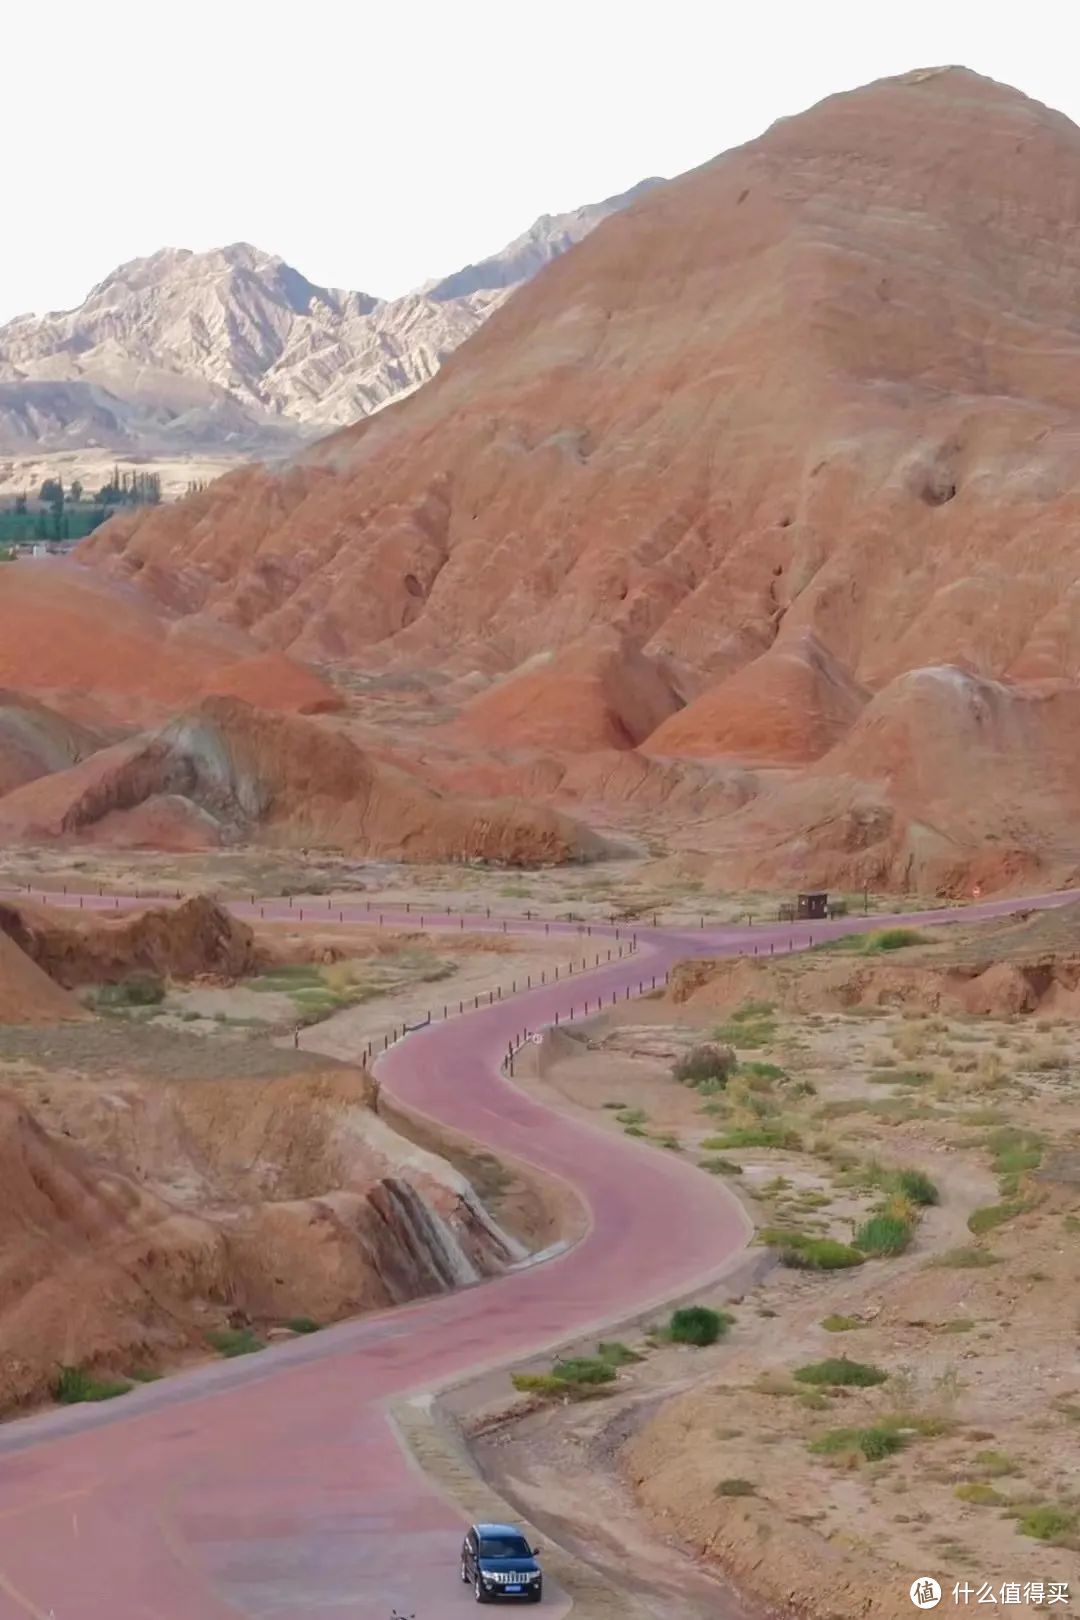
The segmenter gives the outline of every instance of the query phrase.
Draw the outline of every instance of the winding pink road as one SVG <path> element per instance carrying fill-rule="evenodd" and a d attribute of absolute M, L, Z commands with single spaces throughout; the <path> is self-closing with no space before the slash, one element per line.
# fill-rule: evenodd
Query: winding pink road
<path fill-rule="evenodd" d="M 392 1605 L 423 1620 L 444 1620 L 472 1607 L 455 1569 L 462 1521 L 404 1455 L 386 1415 L 386 1401 L 504 1363 L 680 1296 L 719 1274 L 748 1238 L 746 1218 L 722 1185 L 670 1154 L 589 1127 L 531 1102 L 499 1073 L 508 1044 L 522 1028 L 539 1029 L 602 997 L 623 997 L 688 955 L 781 951 L 890 921 L 879 916 L 830 923 L 705 930 L 637 929 L 637 953 L 411 1034 L 378 1061 L 381 1083 L 391 1096 L 570 1183 L 589 1209 L 589 1231 L 577 1245 L 545 1262 L 463 1291 L 334 1327 L 251 1358 L 209 1365 L 134 1391 L 120 1402 L 42 1414 L 0 1428 L 0 1620 L 331 1620 L 387 1620 Z M 990 917 L 1075 900 L 1073 892 L 895 919 L 925 924 Z M 346 921 L 370 921 L 363 905 L 334 901 Z M 502 919 L 475 916 L 464 926 L 502 930 Z M 297 919 L 299 909 L 277 901 L 264 913 Z M 511 931 L 544 930 L 545 923 L 514 919 Z M 549 924 L 587 948 L 574 924 Z M 613 945 L 614 929 L 592 926 L 591 935 Z M 326 922 L 325 901 L 314 901 L 310 920 Z M 425 926 L 459 927 L 444 916 L 425 918 Z M 113 905 L 107 897 L 83 897 L 83 906 Z M 386 910 L 387 921 L 419 921 Z M 555 1591 L 548 1613 L 563 1611 Z"/>

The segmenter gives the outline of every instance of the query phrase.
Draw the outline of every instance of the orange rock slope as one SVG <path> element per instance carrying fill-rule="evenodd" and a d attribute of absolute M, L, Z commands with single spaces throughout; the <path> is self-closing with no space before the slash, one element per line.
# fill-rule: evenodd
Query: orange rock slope
<path fill-rule="evenodd" d="M 953 67 L 912 73 L 830 99 L 682 178 L 654 189 L 519 291 L 420 393 L 283 468 L 238 471 L 176 507 L 123 515 L 83 543 L 81 558 L 167 611 L 243 631 L 263 646 L 308 657 L 511 678 L 477 698 L 464 719 L 474 743 L 611 748 L 643 741 L 623 711 L 657 720 L 647 751 L 782 767 L 792 775 L 731 817 L 726 798 L 717 807 L 718 878 L 966 882 L 980 861 L 990 882 L 1071 868 L 1080 783 L 1057 758 L 1037 688 L 1001 688 L 999 743 L 1011 763 L 977 795 L 954 750 L 982 734 L 964 720 L 945 751 L 928 749 L 924 726 L 897 718 L 885 760 L 874 728 L 910 710 L 904 679 L 921 668 L 957 665 L 979 681 L 1075 681 L 1080 670 L 1080 552 L 1073 541 L 1080 505 L 1080 134 L 1068 120 L 1006 87 Z M 629 661 L 643 659 L 688 706 L 672 716 L 632 697 Z M 622 637 L 621 667 L 580 672 L 575 649 L 598 631 Z"/>
<path fill-rule="evenodd" d="M 5 564 L 0 575 L 0 686 L 42 696 L 67 715 L 139 722 L 158 718 L 199 695 L 219 693 L 257 699 L 263 708 L 312 713 L 340 707 L 340 699 L 322 678 L 290 657 L 265 655 L 247 636 L 211 618 L 179 617 L 163 609 L 146 595 L 65 560 L 38 559 Z M 5 751 L 5 720 L 0 712 L 0 769 Z M 71 757 L 83 757 L 87 748 L 80 746 Z"/>

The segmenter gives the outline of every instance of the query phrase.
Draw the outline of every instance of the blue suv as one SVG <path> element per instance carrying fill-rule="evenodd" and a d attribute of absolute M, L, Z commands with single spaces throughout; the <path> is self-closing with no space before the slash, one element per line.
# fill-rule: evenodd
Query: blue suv
<path fill-rule="evenodd" d="M 475 1600 L 480 1603 L 503 1599 L 539 1603 L 542 1596 L 542 1575 L 537 1561 L 538 1549 L 532 1548 L 519 1530 L 509 1525 L 493 1523 L 471 1525 L 464 1538 L 461 1557 L 461 1581 L 472 1584 Z"/>

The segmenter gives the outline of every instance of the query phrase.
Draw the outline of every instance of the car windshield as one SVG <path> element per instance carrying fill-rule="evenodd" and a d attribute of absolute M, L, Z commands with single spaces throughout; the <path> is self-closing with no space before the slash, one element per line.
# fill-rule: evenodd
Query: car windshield
<path fill-rule="evenodd" d="M 530 1556 L 530 1548 L 522 1536 L 506 1535 L 504 1536 L 485 1536 L 480 1539 L 479 1550 L 481 1556 L 491 1558 L 526 1558 Z"/>

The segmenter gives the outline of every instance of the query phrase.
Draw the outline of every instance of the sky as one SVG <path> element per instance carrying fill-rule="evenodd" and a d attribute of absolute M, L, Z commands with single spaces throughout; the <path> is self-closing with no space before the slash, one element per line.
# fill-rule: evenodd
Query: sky
<path fill-rule="evenodd" d="M 644 176 L 678 174 L 836 91 L 920 66 L 957 62 L 1014 85 L 1080 120 L 1080 9 L 1075 0 L 935 0 L 885 6 L 847 0 L 691 3 L 687 0 L 534 0 L 299 3 L 295 0 L 190 0 L 181 8 L 118 0 L 11 0 L 5 12 L 3 101 L 5 238 L 0 259 L 0 316 L 73 306 L 117 264 L 167 245 L 202 250 L 242 239 L 281 255 L 315 282 L 391 296 L 497 249 L 545 212 L 558 212 L 625 189 Z"/>

